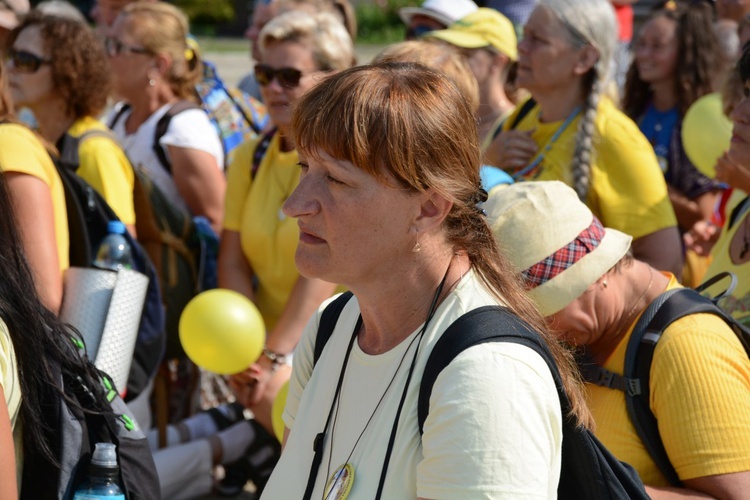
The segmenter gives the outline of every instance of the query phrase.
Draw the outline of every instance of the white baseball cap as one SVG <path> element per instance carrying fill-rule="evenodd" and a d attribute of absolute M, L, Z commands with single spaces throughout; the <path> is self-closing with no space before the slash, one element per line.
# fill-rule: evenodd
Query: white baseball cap
<path fill-rule="evenodd" d="M 455 22 L 469 14 L 475 12 L 478 8 L 477 4 L 470 0 L 427 0 L 419 7 L 404 7 L 399 10 L 399 15 L 405 25 L 409 25 L 414 15 L 423 15 L 432 18 L 448 27 Z"/>

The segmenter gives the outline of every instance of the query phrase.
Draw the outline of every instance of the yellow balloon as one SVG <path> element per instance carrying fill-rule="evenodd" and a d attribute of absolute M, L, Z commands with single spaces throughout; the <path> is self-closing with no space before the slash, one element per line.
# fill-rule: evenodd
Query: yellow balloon
<path fill-rule="evenodd" d="M 265 328 L 263 320 L 255 305 L 240 293 L 224 289 L 214 289 L 199 294 L 190 301 L 182 312 L 179 323 L 179 334 L 182 345 L 189 358 L 200 367 L 218 374 L 233 374 L 243 371 L 258 359 L 261 354 L 265 340 Z"/>
<path fill-rule="evenodd" d="M 282 442 L 285 429 L 285 425 L 282 418 L 282 415 L 285 408 L 289 387 L 289 381 L 286 381 L 279 391 L 272 406 L 272 424 L 274 432 L 279 442 Z"/>
<path fill-rule="evenodd" d="M 683 146 L 690 161 L 705 175 L 711 178 L 715 177 L 715 165 L 717 160 L 729 147 L 732 134 L 732 122 L 723 114 L 721 98 L 717 92 L 699 98 L 688 110 L 684 118 L 681 131 Z"/>

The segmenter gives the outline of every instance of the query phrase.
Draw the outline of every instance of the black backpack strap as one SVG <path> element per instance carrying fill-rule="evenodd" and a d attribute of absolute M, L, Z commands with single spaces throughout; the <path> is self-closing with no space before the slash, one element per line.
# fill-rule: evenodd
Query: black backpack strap
<path fill-rule="evenodd" d="M 526 323 L 508 310 L 498 306 L 485 306 L 467 313 L 453 323 L 435 344 L 426 363 L 417 401 L 417 415 L 420 435 L 422 433 L 429 409 L 432 387 L 441 371 L 459 354 L 470 347 L 487 342 L 513 342 L 533 349 L 546 362 L 556 386 L 563 420 L 562 427 L 563 434 L 562 459 L 557 495 L 561 499 L 590 500 L 613 499 L 649 499 L 637 472 L 629 465 L 616 459 L 588 429 L 580 426 L 572 415 L 570 402 L 553 357 L 540 335 Z"/>
<path fill-rule="evenodd" d="M 529 98 L 521 107 L 518 113 L 512 121 L 508 129 L 509 130 L 515 129 L 522 119 L 527 116 L 530 111 L 536 106 L 536 102 L 533 98 Z"/>
<path fill-rule="evenodd" d="M 740 217 L 750 209 L 750 196 L 747 196 L 733 209 L 727 221 L 727 229 L 731 229 Z"/>
<path fill-rule="evenodd" d="M 435 345 L 427 361 L 422 377 L 418 399 L 418 423 L 420 435 L 423 431 L 423 426 L 429 412 L 429 402 L 433 386 L 440 372 L 459 354 L 470 347 L 488 342 L 502 341 L 518 343 L 529 347 L 541 355 L 550 368 L 556 384 L 561 389 L 562 383 L 552 356 L 542 342 L 539 336 L 531 327 L 505 308 L 497 306 L 484 306 L 466 313 L 448 327 Z M 571 406 L 563 389 L 561 394 L 562 414 L 567 416 Z"/>
<path fill-rule="evenodd" d="M 276 132 L 276 128 L 274 127 L 262 135 L 261 139 L 256 146 L 253 155 L 250 179 L 254 180 L 261 163 L 270 145 L 271 140 Z"/>
<path fill-rule="evenodd" d="M 192 109 L 203 109 L 201 106 L 193 102 L 185 100 L 181 100 L 172 105 L 162 117 L 158 121 L 155 127 L 153 145 L 153 150 L 165 170 L 171 174 L 172 170 L 171 163 L 168 158 L 164 149 L 159 143 L 160 139 L 166 134 L 170 123 L 173 117 L 182 112 Z"/>
<path fill-rule="evenodd" d="M 239 99 L 234 96 L 227 88 L 219 77 L 216 74 L 215 77 L 220 86 L 221 89 L 226 95 L 234 104 L 235 109 L 242 115 L 243 119 L 247 124 L 256 134 L 260 134 L 261 130 L 252 118 L 245 110 Z"/>
<path fill-rule="evenodd" d="M 529 98 L 521 107 L 518 113 L 514 118 L 509 126 L 508 130 L 512 130 L 515 129 L 522 119 L 536 106 L 536 102 L 533 98 Z M 501 125 L 495 130 L 493 134 L 492 138 L 493 142 L 497 137 L 503 130 L 503 126 Z"/>
<path fill-rule="evenodd" d="M 81 137 L 74 137 L 67 133 L 65 133 L 58 141 L 56 145 L 59 155 L 57 162 L 59 166 L 75 172 L 80 165 L 79 148 Z"/>
<path fill-rule="evenodd" d="M 107 124 L 108 128 L 113 130 L 116 125 L 126 112 L 132 108 L 129 104 L 125 103 L 112 117 Z"/>
<path fill-rule="evenodd" d="M 624 376 L 635 381 L 640 389 L 638 394 L 626 394 L 626 403 L 629 416 L 641 440 L 660 470 L 674 487 L 682 484 L 669 459 L 658 430 L 658 422 L 649 405 L 650 391 L 649 383 L 651 366 L 656 345 L 660 339 L 665 329 L 675 321 L 685 316 L 700 313 L 716 314 L 730 324 L 734 321 L 710 300 L 690 288 L 667 290 L 651 303 L 635 326 L 627 347 L 624 369 Z"/>
<path fill-rule="evenodd" d="M 561 407 L 563 444 L 560 481 L 557 492 L 560 499 L 590 500 L 613 499 L 649 499 L 637 473 L 632 467 L 616 459 L 589 430 L 579 425 L 571 412 L 571 406 L 554 358 L 539 334 L 509 310 L 498 306 L 486 306 L 467 313 L 453 323 L 435 344 L 425 366 L 418 397 L 418 423 L 420 435 L 429 410 L 429 401 L 434 383 L 440 372 L 459 354 L 470 347 L 484 343 L 500 341 L 517 343 L 533 349 L 548 365 L 556 386 Z"/>
<path fill-rule="evenodd" d="M 336 324 L 343 309 L 353 295 L 352 292 L 348 291 L 343 293 L 326 306 L 324 310 L 321 314 L 315 345 L 314 354 L 314 366 L 320 357 L 326 344 L 330 338 L 335 328 Z"/>

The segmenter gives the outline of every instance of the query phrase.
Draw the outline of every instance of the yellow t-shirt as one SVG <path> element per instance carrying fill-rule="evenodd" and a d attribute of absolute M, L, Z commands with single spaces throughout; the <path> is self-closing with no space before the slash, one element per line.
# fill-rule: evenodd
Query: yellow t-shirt
<path fill-rule="evenodd" d="M 101 195 L 124 224 L 135 225 L 135 214 L 133 204 L 133 196 L 134 176 L 133 169 L 123 150 L 115 140 L 102 136 L 93 136 L 85 139 L 79 146 L 79 157 L 80 165 L 76 173 L 85 180 Z M 92 117 L 84 117 L 77 120 L 66 133 L 74 137 L 78 137 L 91 130 L 109 130 L 105 125 Z"/>
<path fill-rule="evenodd" d="M 719 303 L 721 307 L 746 326 L 750 327 L 750 263 L 734 264 L 730 256 L 730 245 L 737 232 L 743 228 L 745 221 L 750 215 L 750 211 L 747 211 L 735 221 L 730 229 L 728 220 L 711 252 L 712 261 L 704 277 L 708 279 L 722 272 L 731 272 L 737 277 L 737 284 L 732 294 L 722 299 Z M 724 280 L 707 289 L 710 296 L 714 296 L 724 291 L 729 282 L 728 280 Z M 727 213 L 727 218 L 731 212 L 728 206 Z M 744 192 L 740 194 L 747 196 Z"/>
<path fill-rule="evenodd" d="M 734 332 L 718 316 L 697 313 L 678 320 L 666 329 L 655 349 L 650 375 L 650 406 L 659 421 L 659 432 L 671 462 L 682 480 L 712 475 L 750 470 L 750 361 Z M 627 414 L 625 396 L 621 391 L 587 384 L 588 401 L 596 424 L 596 435 L 617 458 L 631 464 L 637 471 L 645 484 L 653 486 L 669 486 L 666 478 L 661 474 L 640 440 Z M 622 375 L 627 345 L 638 317 L 603 368 Z M 671 274 L 668 290 L 681 287 Z"/>
<path fill-rule="evenodd" d="M 67 215 L 64 192 L 62 183 L 51 158 L 41 142 L 29 128 L 19 124 L 8 123 L 0 125 L 0 172 L 15 172 L 30 175 L 40 179 L 50 187 L 54 216 L 54 224 L 59 264 L 61 271 L 66 270 L 69 266 L 69 239 Z"/>
<path fill-rule="evenodd" d="M 614 228 L 638 238 L 669 227 L 676 226 L 677 222 L 668 196 L 666 183 L 660 169 L 653 149 L 634 122 L 615 107 L 611 100 L 603 98 L 599 105 L 595 123 L 594 147 L 590 189 L 585 203 L 606 227 Z M 536 106 L 516 125 L 515 130 L 532 132 L 532 136 L 544 156 L 539 166 L 527 175 L 524 180 L 559 180 L 571 186 L 573 182 L 570 165 L 575 148 L 575 138 L 581 116 L 577 116 L 564 130 L 556 140 L 550 144 L 552 138 L 565 121 L 541 123 L 539 119 L 540 108 Z M 522 106 L 506 119 L 503 129 L 508 130 Z"/>
<path fill-rule="evenodd" d="M 281 211 L 282 205 L 299 183 L 300 170 L 297 165 L 298 159 L 297 151 L 283 152 L 279 150 L 279 137 L 277 133 L 271 141 L 254 179 L 249 178 L 256 145 L 261 138 L 249 140 L 235 149 L 227 177 L 227 190 L 225 204 L 224 229 L 240 232 L 242 250 L 258 280 L 256 303 L 264 319 L 267 330 L 271 330 L 278 320 L 299 276 L 294 260 L 294 256 L 299 239 L 299 231 L 296 219 L 285 217 Z"/>

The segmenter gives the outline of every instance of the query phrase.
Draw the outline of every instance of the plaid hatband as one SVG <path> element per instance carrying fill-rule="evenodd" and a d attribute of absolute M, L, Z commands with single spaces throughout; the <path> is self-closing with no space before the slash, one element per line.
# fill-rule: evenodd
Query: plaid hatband
<path fill-rule="evenodd" d="M 549 281 L 570 267 L 599 246 L 605 233 L 602 223 L 594 216 L 591 224 L 569 243 L 541 261 L 528 268 L 521 273 L 524 278 L 527 290 L 535 288 Z"/>

